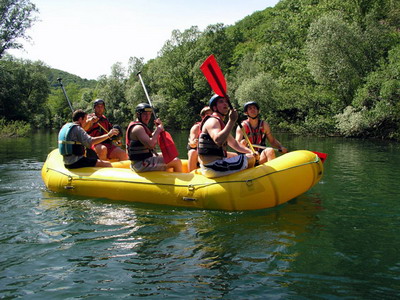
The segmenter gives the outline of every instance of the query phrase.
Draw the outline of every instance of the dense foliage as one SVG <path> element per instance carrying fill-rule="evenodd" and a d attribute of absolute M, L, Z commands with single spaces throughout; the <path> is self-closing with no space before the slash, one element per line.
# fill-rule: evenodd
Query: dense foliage
<path fill-rule="evenodd" d="M 0 3 L 0 59 L 3 55 L 7 49 L 15 49 L 23 47 L 17 40 L 19 38 L 29 39 L 29 36 L 26 35 L 26 29 L 30 28 L 36 20 L 35 13 L 39 12 L 38 11 L 35 5 L 28 0 L 1 0 Z"/>
<path fill-rule="evenodd" d="M 181 129 L 189 128 L 197 119 L 199 111 L 208 101 L 213 92 L 198 67 L 211 53 L 215 55 L 227 79 L 229 93 L 235 107 L 241 107 L 246 101 L 257 100 L 262 108 L 262 117 L 268 120 L 274 128 L 301 134 L 335 135 L 388 138 L 400 140 L 399 120 L 400 116 L 400 5 L 398 1 L 386 0 L 282 0 L 275 7 L 256 12 L 233 25 L 211 24 L 202 32 L 195 26 L 183 31 L 175 30 L 159 52 L 158 57 L 147 62 L 135 57 L 131 58 L 126 68 L 119 62 L 112 66 L 110 75 L 99 77 L 96 87 L 90 82 L 67 80 L 65 75 L 50 75 L 40 63 L 24 62 L 6 58 L 0 59 L 0 72 L 8 76 L 0 78 L 0 115 L 9 120 L 26 120 L 35 126 L 40 125 L 58 127 L 69 119 L 71 111 L 59 87 L 54 87 L 56 77 L 62 77 L 68 94 L 75 108 L 92 109 L 92 101 L 96 98 L 106 99 L 107 114 L 114 123 L 125 125 L 133 118 L 135 105 L 147 100 L 136 74 L 140 71 L 154 104 L 167 127 Z M 36 80 L 29 93 L 24 85 Z M 44 85 L 43 74 L 51 84 Z"/>

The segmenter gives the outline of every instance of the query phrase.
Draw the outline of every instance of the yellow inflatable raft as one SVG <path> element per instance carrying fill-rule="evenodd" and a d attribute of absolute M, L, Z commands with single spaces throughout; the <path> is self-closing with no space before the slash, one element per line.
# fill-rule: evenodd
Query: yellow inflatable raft
<path fill-rule="evenodd" d="M 46 186 L 50 191 L 68 194 L 109 199 L 205 209 L 233 211 L 262 209 L 276 206 L 284 203 L 304 193 L 316 184 L 321 178 L 323 174 L 323 164 L 315 153 L 304 150 L 294 151 L 283 155 L 265 164 L 230 175 L 213 179 L 207 178 L 195 172 L 187 173 L 156 172 L 136 173 L 129 168 L 129 161 L 113 163 L 114 168 L 85 168 L 69 170 L 64 167 L 62 157 L 56 148 L 48 156 L 42 170 L 42 177 Z"/>

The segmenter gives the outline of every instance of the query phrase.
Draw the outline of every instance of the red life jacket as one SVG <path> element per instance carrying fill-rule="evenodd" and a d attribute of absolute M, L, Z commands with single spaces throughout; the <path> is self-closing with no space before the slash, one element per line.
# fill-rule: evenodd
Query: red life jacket
<path fill-rule="evenodd" d="M 249 139 L 252 144 L 266 145 L 265 143 L 266 137 L 264 129 L 264 121 L 260 120 L 259 120 L 256 128 L 252 128 L 249 121 L 250 120 L 246 120 L 242 122 L 242 125 L 245 130 L 246 134 L 248 135 Z"/>
<path fill-rule="evenodd" d="M 142 126 L 145 130 L 146 134 L 150 137 L 152 137 L 152 133 L 148 127 L 143 123 L 138 121 L 132 121 L 128 126 L 126 132 L 126 145 L 128 153 L 129 159 L 132 161 L 140 161 L 153 156 L 152 150 L 147 148 L 138 140 L 130 140 L 129 137 L 129 133 L 131 129 L 132 128 L 137 125 L 138 125 Z"/>
<path fill-rule="evenodd" d="M 87 130 L 87 132 L 90 136 L 95 137 L 101 136 L 109 132 L 113 127 L 112 125 L 104 115 L 102 115 L 99 119 L 99 121 L 93 124 L 91 128 Z M 108 139 L 102 142 L 103 143 L 110 143 L 112 142 L 111 139 Z M 99 126 L 99 123 L 103 128 L 104 126 L 104 129 Z M 105 128 L 107 131 L 107 132 L 104 130 Z"/>

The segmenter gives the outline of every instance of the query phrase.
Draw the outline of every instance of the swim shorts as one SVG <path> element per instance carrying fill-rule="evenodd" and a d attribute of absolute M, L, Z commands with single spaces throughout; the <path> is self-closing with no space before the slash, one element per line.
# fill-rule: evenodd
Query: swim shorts
<path fill-rule="evenodd" d="M 136 172 L 140 172 L 159 171 L 165 171 L 166 169 L 166 165 L 162 156 L 161 155 L 159 156 L 155 156 L 144 159 L 146 160 L 138 161 L 132 161 L 131 164 L 131 169 Z"/>
<path fill-rule="evenodd" d="M 238 172 L 242 170 L 247 169 L 248 165 L 248 161 L 247 156 L 243 154 L 239 154 L 239 155 L 228 158 L 221 159 L 205 165 L 200 164 L 200 169 L 202 174 L 208 178 L 212 178 L 224 176 Z"/>
<path fill-rule="evenodd" d="M 93 167 L 95 166 L 97 162 L 97 158 L 82 157 L 82 158 L 75 162 L 75 163 L 68 165 L 63 165 L 68 169 L 73 169 L 87 167 Z"/>

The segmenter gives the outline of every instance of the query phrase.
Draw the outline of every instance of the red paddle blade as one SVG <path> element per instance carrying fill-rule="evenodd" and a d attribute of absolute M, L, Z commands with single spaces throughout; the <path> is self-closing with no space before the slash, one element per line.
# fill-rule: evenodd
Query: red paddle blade
<path fill-rule="evenodd" d="M 317 155 L 320 159 L 322 162 L 323 164 L 327 158 L 328 154 L 326 153 L 324 153 L 312 151 L 313 153 L 317 154 Z"/>
<path fill-rule="evenodd" d="M 211 54 L 203 63 L 200 67 L 200 68 L 207 80 L 214 92 L 218 95 L 222 97 L 226 97 L 227 93 L 227 87 L 226 83 L 225 78 L 213 54 Z"/>
<path fill-rule="evenodd" d="M 158 137 L 158 141 L 165 163 L 167 164 L 173 160 L 174 158 L 178 157 L 178 152 L 174 142 L 171 135 L 167 132 L 166 131 L 162 131 Z"/>

